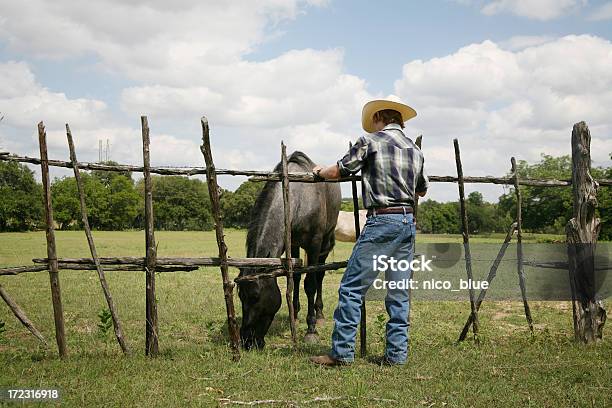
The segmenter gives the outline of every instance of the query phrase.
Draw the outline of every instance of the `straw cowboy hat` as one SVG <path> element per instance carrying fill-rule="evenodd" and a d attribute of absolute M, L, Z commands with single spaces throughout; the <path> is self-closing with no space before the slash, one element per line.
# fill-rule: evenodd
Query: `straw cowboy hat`
<path fill-rule="evenodd" d="M 402 103 L 388 100 L 374 100 L 365 104 L 362 111 L 362 126 L 365 131 L 369 133 L 372 133 L 376 131 L 373 120 L 374 114 L 379 111 L 388 109 L 398 111 L 401 115 L 404 122 L 416 116 L 417 114 L 415 110 L 409 106 Z"/>

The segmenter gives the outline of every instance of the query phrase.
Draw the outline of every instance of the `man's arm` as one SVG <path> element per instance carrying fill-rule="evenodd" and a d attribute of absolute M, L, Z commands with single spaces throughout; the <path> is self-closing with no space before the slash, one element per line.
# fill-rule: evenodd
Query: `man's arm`
<path fill-rule="evenodd" d="M 332 165 L 323 167 L 318 165 L 313 168 L 314 173 L 325 179 L 337 179 L 343 176 L 347 176 L 352 173 L 355 173 L 362 168 L 369 153 L 369 147 L 368 142 L 365 137 L 361 136 L 340 161 Z"/>
<path fill-rule="evenodd" d="M 321 177 L 325 179 L 336 179 L 340 178 L 340 172 L 338 164 L 336 162 L 336 164 L 324 167 L 318 165 L 313 168 L 313 172 Z"/>
<path fill-rule="evenodd" d="M 429 180 L 426 173 L 424 169 L 424 159 L 423 157 L 419 174 L 417 181 L 417 184 L 415 190 L 416 194 L 420 197 L 424 197 L 426 194 L 429 187 Z"/>

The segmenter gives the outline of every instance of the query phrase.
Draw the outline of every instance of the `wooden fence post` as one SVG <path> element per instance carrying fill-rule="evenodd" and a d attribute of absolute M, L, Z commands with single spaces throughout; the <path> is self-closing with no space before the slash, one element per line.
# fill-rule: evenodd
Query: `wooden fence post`
<path fill-rule="evenodd" d="M 413 217 L 416 224 L 417 221 L 418 208 L 419 200 L 419 195 L 415 192 L 414 200 Z M 408 324 L 411 325 L 411 321 L 412 301 L 412 289 L 410 286 L 408 289 L 409 297 L 409 301 Z M 416 139 L 415 144 L 420 150 L 422 147 L 422 135 L 418 135 Z M 414 249 L 413 247 L 413 251 L 416 251 L 416 244 Z M 411 279 L 413 274 L 411 270 Z"/>
<path fill-rule="evenodd" d="M 414 203 L 413 216 L 415 220 L 417 219 L 419 196 L 415 194 L 414 201 L 415 199 Z M 419 135 L 416 139 L 415 143 L 418 148 L 421 149 L 422 147 L 422 135 Z"/>
<path fill-rule="evenodd" d="M 145 354 L 151 356 L 157 356 L 159 351 L 158 338 L 158 322 L 155 283 L 156 253 L 154 230 L 154 221 L 152 191 L 152 182 L 150 170 L 150 137 L 147 116 L 141 116 L 141 120 L 143 147 L 143 172 L 145 192 L 145 232 L 146 254 L 145 268 L 146 278 L 146 327 Z"/>
<path fill-rule="evenodd" d="M 368 325 L 366 305 L 365 295 L 361 302 L 361 318 L 359 322 L 359 354 L 364 358 L 368 353 Z M 359 224 L 359 199 L 357 196 L 357 181 L 353 175 L 350 176 L 352 177 L 351 184 L 351 190 L 353 194 L 353 216 L 355 220 L 355 243 L 359 239 L 359 235 L 361 235 L 361 227 Z M 349 142 L 349 149 L 353 148 L 353 144 Z"/>
<path fill-rule="evenodd" d="M 79 196 L 82 220 L 89 247 L 99 278 L 112 318 L 116 338 L 124 354 L 128 354 L 129 350 L 125 341 L 121 325 L 110 291 L 110 289 L 106 280 L 104 271 L 101 266 L 97 253 L 90 226 L 88 221 L 88 217 L 83 184 L 78 167 L 78 163 L 71 131 L 68 124 L 66 124 L 66 131 L 70 154 L 70 158 L 73 168 Z"/>
<path fill-rule="evenodd" d="M 48 158 L 45 128 L 43 122 L 39 122 L 38 129 L 41 171 L 44 196 L 45 211 L 46 233 L 48 266 L 54 316 L 56 339 L 60 358 L 65 358 L 67 355 L 67 348 L 65 336 L 63 309 L 61 298 L 61 292 L 56 251 L 55 234 L 49 172 Z"/>
<path fill-rule="evenodd" d="M 224 240 L 223 227 L 220 205 L 219 188 L 217 182 L 216 169 L 213 161 L 210 143 L 209 128 L 207 117 L 201 117 L 201 124 L 203 133 L 201 151 L 204 157 L 206 168 L 206 176 L 215 226 L 216 238 L 219 250 L 220 268 L 222 276 L 225 302 L 227 311 L 228 329 L 230 338 L 230 342 L 233 353 L 233 359 L 236 361 L 240 359 L 240 336 L 235 314 L 233 298 L 233 293 L 234 283 L 229 279 L 227 253 L 227 247 Z"/>
<path fill-rule="evenodd" d="M 20 322 L 36 337 L 46 346 L 48 345 L 45 339 L 42 335 L 38 330 L 28 318 L 25 313 L 21 308 L 8 294 L 4 288 L 0 284 L 0 295 Z"/>
<path fill-rule="evenodd" d="M 519 284 L 524 307 L 525 315 L 530 331 L 533 335 L 533 327 L 532 318 L 529 305 L 527 300 L 525 279 L 523 261 L 522 232 L 522 198 L 520 190 L 518 171 L 515 158 L 512 156 L 511 161 L 517 206 L 516 220 L 517 226 L 517 268 L 519 280 Z"/>
<path fill-rule="evenodd" d="M 284 234 L 285 256 L 287 261 L 286 270 L 287 274 L 286 299 L 288 307 L 290 327 L 293 344 L 297 345 L 297 337 L 293 301 L 294 282 L 293 279 L 293 266 L 291 260 L 291 233 L 292 231 L 290 197 L 289 192 L 290 188 L 290 184 L 288 176 L 288 164 L 285 144 L 281 140 L 281 154 L 282 176 L 283 207 L 284 211 L 284 225 L 285 229 Z"/>
<path fill-rule="evenodd" d="M 496 275 L 497 270 L 502 259 L 514 233 L 517 227 L 517 223 L 515 222 L 511 224 L 504 241 L 491 267 L 486 280 L 489 284 L 492 282 Z M 469 328 L 473 321 L 473 315 L 470 315 L 467 321 L 464 326 L 462 331 L 459 337 L 458 342 L 462 341 L 466 338 Z M 476 310 L 478 311 L 481 305 L 484 300 L 486 293 L 486 289 L 482 288 L 480 292 L 476 305 Z"/>
<path fill-rule="evenodd" d="M 598 237 L 601 227 L 600 219 L 595 217 L 595 210 L 598 205 L 597 198 L 598 183 L 592 179 L 590 172 L 591 163 L 590 150 L 591 134 L 585 122 L 579 122 L 573 126 L 572 137 L 572 171 L 573 217 L 566 225 L 567 246 L 570 282 L 572 297 L 574 330 L 576 340 L 586 343 L 591 343 L 602 339 L 607 313 L 602 300 L 597 299 L 596 286 L 597 278 L 595 268 L 594 255 Z"/>
<path fill-rule="evenodd" d="M 473 279 L 469 241 L 468 221 L 464 193 L 464 184 L 462 167 L 458 139 L 453 139 L 457 172 L 459 195 L 462 226 L 462 235 L 465 254 L 466 270 L 469 283 L 469 293 L 472 321 L 472 325 L 475 343 L 479 343 L 478 332 L 478 321 L 477 310 L 475 304 L 473 285 Z"/>
<path fill-rule="evenodd" d="M 364 358 L 367 354 L 367 318 L 366 301 L 364 296 L 361 306 L 360 313 L 360 356 Z M 353 175 L 351 182 L 352 192 L 355 235 L 356 242 L 359 239 L 360 233 L 359 204 L 357 192 L 357 183 Z M 352 143 L 349 141 L 349 149 L 352 149 Z"/>

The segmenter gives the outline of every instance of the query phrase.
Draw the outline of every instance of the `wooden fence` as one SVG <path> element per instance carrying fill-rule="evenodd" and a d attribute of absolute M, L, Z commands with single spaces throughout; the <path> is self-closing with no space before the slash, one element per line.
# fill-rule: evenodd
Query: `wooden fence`
<path fill-rule="evenodd" d="M 281 172 L 217 169 L 213 163 L 208 121 L 204 116 L 201 120 L 202 130 L 202 154 L 206 167 L 180 168 L 159 168 L 150 165 L 150 136 L 147 117 L 141 116 L 143 156 L 143 166 L 78 162 L 70 128 L 66 125 L 67 140 L 70 152 L 70 161 L 50 160 L 47 154 L 47 136 L 43 122 L 38 124 L 40 158 L 24 157 L 0 150 L 0 160 L 36 164 L 41 166 L 44 195 L 47 247 L 47 258 L 33 259 L 34 265 L 0 268 L 0 276 L 17 275 L 24 273 L 49 271 L 57 346 L 60 358 L 64 358 L 67 353 L 59 274 L 59 270 L 96 270 L 110 311 L 118 344 L 124 353 L 130 352 L 122 330 L 122 326 L 105 277 L 105 271 L 144 271 L 146 275 L 145 354 L 155 357 L 159 351 L 158 324 L 156 303 L 155 272 L 193 271 L 205 266 L 217 266 L 221 269 L 222 284 L 227 316 L 229 337 L 234 360 L 240 358 L 240 337 L 235 311 L 233 290 L 237 282 L 287 276 L 286 298 L 288 306 L 292 341 L 297 342 L 294 315 L 292 309 L 293 273 L 307 273 L 344 268 L 348 262 L 335 262 L 304 267 L 300 259 L 292 258 L 287 250 L 284 258 L 232 258 L 227 255 L 219 197 L 218 175 L 233 175 L 250 176 L 253 181 L 282 181 L 285 233 L 284 240 L 285 248 L 291 248 L 291 209 L 289 205 L 290 182 L 350 182 L 352 186 L 356 236 L 360 230 L 358 213 L 357 182 L 361 178 L 355 175 L 337 180 L 317 181 L 311 173 L 288 173 L 286 147 L 281 143 Z M 219 251 L 217 257 L 203 257 L 181 258 L 156 256 L 151 174 L 192 176 L 202 174 L 206 176 L 215 224 L 215 233 Z M 80 170 L 98 170 L 120 172 L 142 172 L 144 176 L 146 253 L 144 257 L 98 257 L 89 222 Z M 515 188 L 517 203 L 516 221 L 512 224 L 496 260 L 491 267 L 487 280 L 491 282 L 514 232 L 518 230 L 518 274 L 528 325 L 533 332 L 532 320 L 527 300 L 523 270 L 521 235 L 521 185 L 551 187 L 572 186 L 572 180 L 518 178 L 515 159 L 511 159 L 512 175 L 508 177 L 472 177 L 463 175 L 458 140 L 454 140 L 457 176 L 429 176 L 430 182 L 450 182 L 458 184 L 467 277 L 472 280 L 469 240 L 464 192 L 464 183 L 512 184 Z M 73 169 L 78 189 L 83 224 L 92 258 L 58 258 L 56 250 L 49 170 L 49 166 Z M 471 324 L 475 340 L 478 341 L 478 311 L 487 291 L 482 289 L 476 301 L 474 291 L 469 288 L 470 314 L 458 340 L 464 340 Z M 46 344 L 45 340 L 21 308 L 0 284 L 0 295 L 16 316 L 32 334 Z M 228 267 L 260 267 L 265 268 L 259 273 L 230 280 Z M 365 301 L 363 301 L 360 340 L 362 356 L 366 353 Z M 583 140 L 586 131 L 590 147 L 590 134 L 582 121 L 574 126 L 574 132 L 580 132 L 583 139 L 576 137 L 571 140 Z M 612 179 L 594 181 L 595 186 L 612 186 Z M 575 187 L 575 200 L 585 201 L 578 197 L 582 190 Z M 590 151 L 589 158 L 580 165 L 590 165 Z M 418 137 L 416 142 L 420 148 L 422 138 Z M 574 275 L 582 272 L 573 268 Z M 578 318 L 574 310 L 574 322 Z M 588 173 L 588 168 L 580 170 Z"/>

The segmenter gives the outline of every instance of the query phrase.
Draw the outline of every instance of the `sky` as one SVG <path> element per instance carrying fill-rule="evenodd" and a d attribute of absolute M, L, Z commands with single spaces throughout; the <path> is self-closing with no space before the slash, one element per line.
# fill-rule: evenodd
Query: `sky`
<path fill-rule="evenodd" d="M 50 159 L 68 159 L 64 125 L 70 123 L 80 161 L 97 161 L 99 140 L 110 143 L 110 159 L 121 163 L 142 164 L 140 115 L 147 115 L 151 132 L 151 161 L 158 166 L 202 166 L 200 116 L 209 118 L 214 159 L 218 168 L 270 170 L 280 159 L 280 141 L 287 143 L 288 151 L 303 150 L 318 164 L 332 164 L 344 155 L 349 143 L 363 134 L 360 117 L 363 104 L 372 99 L 386 98 L 405 102 L 417 110 L 417 117 L 406 123 L 406 135 L 413 138 L 422 133 L 426 172 L 436 175 L 456 175 L 452 140 L 459 139 L 465 176 L 504 175 L 510 170 L 510 157 L 535 163 L 544 155 L 569 155 L 572 124 L 585 120 L 592 134 L 591 151 L 594 166 L 611 166 L 612 143 L 612 1 L 576 0 L 449 0 L 418 1 L 268 0 L 209 1 L 205 0 L 92 0 L 87 2 L 31 0 L 0 0 L 0 117 L 0 148 L 22 155 L 38 156 L 36 125 L 42 119 L 47 128 Z M 457 200 L 456 184 L 432 183 L 428 196 L 439 201 Z M 466 193 L 479 189 L 488 201 L 495 201 L 505 191 L 503 186 L 467 184 Z M 245 178 L 222 176 L 221 186 L 234 190 Z M 52 176 L 70 175 L 68 171 L 54 168 Z M 343 196 L 350 196 L 350 186 L 344 185 Z"/>

